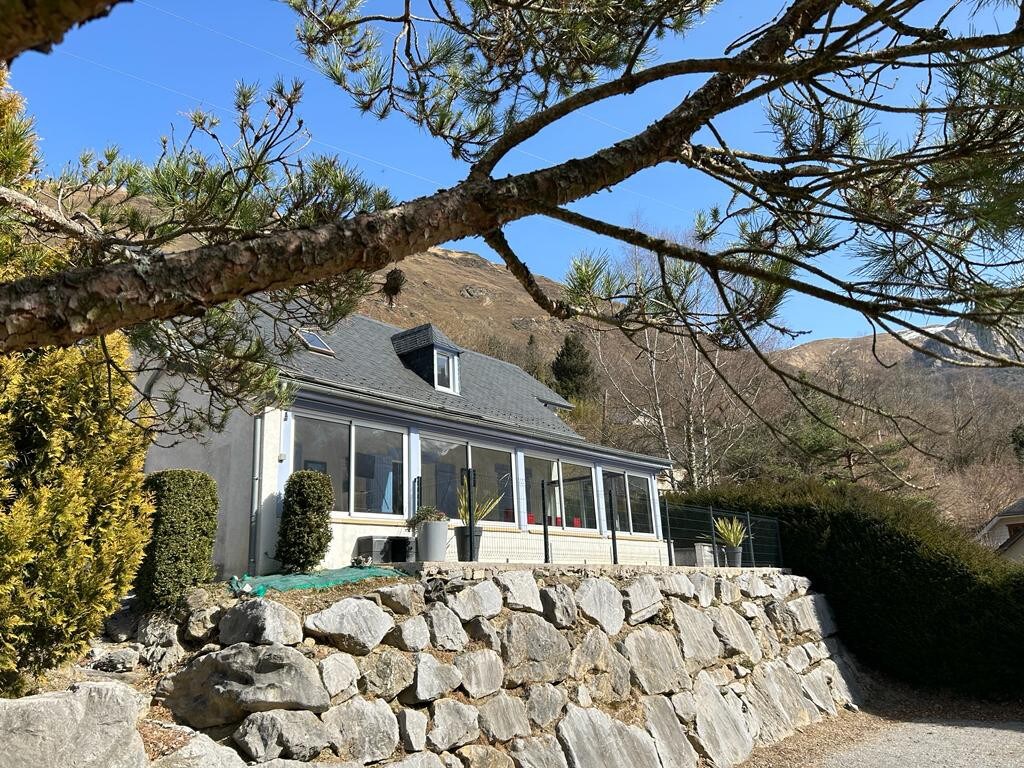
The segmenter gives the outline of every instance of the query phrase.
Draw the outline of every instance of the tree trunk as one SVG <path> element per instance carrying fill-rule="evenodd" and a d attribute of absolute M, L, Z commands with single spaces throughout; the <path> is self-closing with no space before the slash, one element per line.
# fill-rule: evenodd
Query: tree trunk
<path fill-rule="evenodd" d="M 0 60 L 10 63 L 18 54 L 28 50 L 49 52 L 53 45 L 61 42 L 66 32 L 73 27 L 107 15 L 115 5 L 131 0 L 0 0 Z"/>

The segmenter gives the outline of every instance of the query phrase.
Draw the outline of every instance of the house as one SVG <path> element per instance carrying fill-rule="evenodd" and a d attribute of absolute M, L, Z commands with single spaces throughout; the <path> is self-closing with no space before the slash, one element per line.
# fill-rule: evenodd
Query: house
<path fill-rule="evenodd" d="M 978 535 L 979 541 L 1007 559 L 1024 562 L 1024 496 L 995 515 L 982 529 Z"/>
<path fill-rule="evenodd" d="M 215 559 L 219 575 L 273 572 L 282 492 L 290 473 L 302 469 L 318 470 L 331 476 L 336 500 L 332 519 L 333 537 L 324 567 L 348 566 L 362 537 L 407 536 L 404 520 L 422 505 L 435 506 L 457 521 L 459 489 L 468 469 L 475 471 L 475 499 L 495 502 L 494 511 L 481 524 L 484 530 L 478 560 L 492 562 L 543 562 L 543 510 L 547 510 L 552 561 L 564 563 L 612 563 L 611 508 L 615 511 L 615 543 L 620 564 L 666 564 L 668 559 L 657 508 L 656 476 L 669 465 L 664 459 L 595 445 L 581 438 L 558 415 L 572 404 L 516 366 L 458 346 L 431 323 L 406 330 L 359 315 L 347 317 L 330 332 L 297 331 L 304 345 L 283 373 L 296 390 L 292 406 L 283 410 L 269 410 L 254 416 L 236 411 L 224 432 L 165 448 L 154 447 L 147 458 L 146 471 L 188 466 L 210 472 L 218 482 L 221 504 Z M 448 559 L 457 559 L 453 536 Z"/>

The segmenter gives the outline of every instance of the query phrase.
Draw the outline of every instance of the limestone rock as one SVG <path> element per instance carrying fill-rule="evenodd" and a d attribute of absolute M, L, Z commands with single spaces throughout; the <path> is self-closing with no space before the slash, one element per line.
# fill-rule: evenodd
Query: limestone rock
<path fill-rule="evenodd" d="M 146 699 L 129 686 L 116 682 L 75 683 L 68 691 L 41 694 L 14 699 L 0 699 L 0 740 L 3 744 L 1 761 L 6 768 L 39 768 L 44 766 L 84 768 L 145 768 L 149 764 L 136 723 L 146 709 Z"/>
<path fill-rule="evenodd" d="M 427 736 L 428 745 L 435 751 L 441 752 L 461 746 L 477 740 L 480 735 L 478 720 L 478 712 L 476 708 L 452 699 L 441 699 L 434 702 L 431 707 L 433 726 Z"/>
<path fill-rule="evenodd" d="M 333 733 L 314 713 L 307 711 L 274 710 L 249 714 L 231 737 L 251 759 L 261 763 L 279 757 L 304 761 L 312 760 L 331 744 Z"/>
<path fill-rule="evenodd" d="M 793 599 L 786 604 L 786 609 L 793 619 L 796 633 L 812 633 L 821 638 L 826 638 L 836 634 L 836 625 L 830 608 L 824 596 L 820 594 L 813 594 Z"/>
<path fill-rule="evenodd" d="M 360 658 L 359 665 L 362 675 L 361 687 L 363 691 L 388 701 L 392 700 L 413 683 L 415 667 L 404 653 L 389 647 L 376 650 L 368 656 Z"/>
<path fill-rule="evenodd" d="M 508 741 L 518 736 L 529 736 L 531 732 L 526 706 L 522 699 L 501 692 L 478 705 L 480 728 L 488 739 L 492 741 Z"/>
<path fill-rule="evenodd" d="M 600 710 L 580 708 L 570 704 L 567 713 L 557 727 L 558 739 L 562 746 L 570 768 L 648 768 L 659 765 L 659 759 L 653 739 L 647 732 L 614 719 Z"/>
<path fill-rule="evenodd" d="M 410 698 L 417 702 L 428 702 L 440 698 L 456 688 L 462 683 L 462 673 L 453 665 L 443 663 L 428 653 L 419 653 L 416 657 L 416 667 L 413 685 L 409 692 Z"/>
<path fill-rule="evenodd" d="M 785 660 L 789 667 L 799 674 L 803 674 L 811 666 L 811 661 L 806 650 L 803 646 L 798 646 L 791 649 L 787 655 Z"/>
<path fill-rule="evenodd" d="M 467 622 L 477 617 L 492 618 L 498 615 L 502 608 L 502 595 L 496 584 L 491 581 L 484 581 L 448 596 L 447 601 L 448 605 L 461 622 Z"/>
<path fill-rule="evenodd" d="M 141 617 L 136 635 L 137 642 L 144 646 L 153 646 L 168 647 L 178 644 L 178 625 L 168 617 L 160 613 L 151 613 Z"/>
<path fill-rule="evenodd" d="M 677 599 L 671 599 L 670 604 L 674 624 L 678 635 L 687 669 L 692 673 L 717 663 L 722 651 L 720 642 L 714 630 L 714 625 L 705 613 Z"/>
<path fill-rule="evenodd" d="M 567 702 L 567 695 L 563 690 L 547 683 L 529 685 L 526 692 L 526 703 L 527 713 L 531 721 L 541 728 L 545 727 L 560 716 Z"/>
<path fill-rule="evenodd" d="M 622 595 L 613 583 L 604 578 L 588 578 L 583 580 L 575 595 L 576 603 L 580 611 L 588 618 L 597 623 L 606 634 L 613 637 L 620 631 L 625 619 L 625 614 Z"/>
<path fill-rule="evenodd" d="M 397 716 L 400 736 L 403 748 L 408 752 L 418 752 L 426 749 L 426 734 L 428 723 L 428 717 L 425 713 L 415 709 L 402 709 Z"/>
<path fill-rule="evenodd" d="M 133 671 L 138 664 L 140 659 L 139 651 L 129 647 L 108 651 L 88 665 L 94 669 L 105 672 L 120 673 Z"/>
<path fill-rule="evenodd" d="M 671 573 L 660 576 L 659 585 L 662 593 L 667 596 L 687 599 L 696 596 L 696 590 L 693 584 L 685 574 L 679 573 Z"/>
<path fill-rule="evenodd" d="M 774 574 L 769 584 L 769 588 L 773 597 L 780 602 L 785 602 L 794 593 L 795 588 L 792 576 L 785 574 Z"/>
<path fill-rule="evenodd" d="M 501 572 L 494 577 L 494 581 L 499 587 L 504 596 L 505 605 L 512 610 L 532 611 L 539 614 L 544 610 L 539 590 L 532 571 L 528 570 L 514 570 Z"/>
<path fill-rule="evenodd" d="M 662 696 L 647 696 L 642 699 L 647 730 L 653 739 L 661 762 L 661 768 L 696 768 L 698 760 L 697 754 L 690 743 L 669 699 Z"/>
<path fill-rule="evenodd" d="M 775 743 L 793 734 L 796 730 L 820 719 L 817 707 L 804 695 L 799 676 L 780 660 L 771 660 L 758 665 L 752 674 L 746 695 L 747 706 L 761 722 L 757 740 L 765 744 Z"/>
<path fill-rule="evenodd" d="M 397 749 L 399 737 L 398 721 L 388 704 L 380 699 L 369 700 L 362 697 L 357 697 L 330 709 L 322 716 L 324 724 L 334 731 L 333 740 L 339 757 L 365 764 L 390 758 Z"/>
<path fill-rule="evenodd" d="M 593 628 L 573 650 L 568 672 L 574 679 L 586 681 L 600 702 L 611 703 L 624 700 L 630 693 L 630 663 L 624 656 L 612 647 L 608 637 L 599 629 Z"/>
<path fill-rule="evenodd" d="M 240 721 L 247 713 L 277 709 L 305 709 L 315 712 L 324 712 L 329 706 L 329 695 L 323 685 L 316 665 L 297 650 L 281 645 L 255 646 L 238 644 L 198 657 L 176 674 L 161 682 L 161 694 L 167 706 L 178 719 L 198 728 L 204 728 Z"/>
<path fill-rule="evenodd" d="M 540 590 L 540 598 L 544 617 L 555 626 L 562 629 L 570 628 L 576 624 L 577 618 L 577 608 L 574 595 L 571 589 L 562 583 Z"/>
<path fill-rule="evenodd" d="M 383 605 L 397 614 L 406 615 L 414 615 L 422 612 L 424 605 L 424 587 L 419 582 L 414 583 L 405 583 L 381 588 L 375 591 Z"/>
<path fill-rule="evenodd" d="M 424 615 L 429 628 L 431 640 L 436 649 L 459 652 L 463 650 L 469 639 L 458 616 L 447 606 L 440 602 L 431 604 Z"/>
<path fill-rule="evenodd" d="M 671 702 L 677 717 L 685 723 L 689 724 L 694 722 L 697 713 L 695 697 L 691 690 L 672 695 Z"/>
<path fill-rule="evenodd" d="M 489 695 L 497 691 L 501 688 L 504 677 L 504 666 L 500 656 L 494 650 L 486 649 L 481 651 L 466 652 L 456 656 L 453 662 L 462 675 L 462 686 L 471 698 L 481 698 Z"/>
<path fill-rule="evenodd" d="M 788 640 L 793 638 L 797 633 L 795 620 L 784 602 L 774 599 L 767 601 L 764 607 L 766 615 L 771 625 L 779 634 L 783 638 Z"/>
<path fill-rule="evenodd" d="M 358 692 L 358 682 L 361 672 L 354 658 L 347 653 L 340 652 L 329 655 L 320 661 L 319 668 L 322 681 L 328 693 L 331 698 L 339 697 L 343 700 L 349 699 Z"/>
<path fill-rule="evenodd" d="M 743 596 L 750 598 L 765 598 L 772 594 L 768 586 L 762 578 L 756 574 L 747 572 L 741 574 L 737 577 L 736 582 Z"/>
<path fill-rule="evenodd" d="M 493 624 L 488 619 L 481 617 L 474 619 L 466 624 L 466 630 L 471 638 L 482 643 L 491 650 L 500 651 L 501 644 L 499 635 Z"/>
<path fill-rule="evenodd" d="M 742 596 L 740 588 L 730 579 L 726 577 L 719 577 L 716 581 L 716 596 L 720 603 L 727 604 L 732 604 L 740 601 Z"/>
<path fill-rule="evenodd" d="M 695 590 L 695 596 L 701 608 L 707 608 L 712 604 L 714 597 L 715 586 L 713 578 L 706 574 L 702 573 L 693 573 L 688 576 Z"/>
<path fill-rule="evenodd" d="M 502 633 L 502 654 L 505 664 L 505 683 L 514 686 L 537 682 L 559 682 L 567 676 L 571 648 L 564 636 L 552 625 L 536 614 L 524 613 L 514 613 L 509 619 Z"/>
<path fill-rule="evenodd" d="M 140 617 L 129 605 L 125 605 L 105 620 L 104 625 L 104 630 L 107 637 L 114 642 L 125 642 L 135 638 L 137 631 Z"/>
<path fill-rule="evenodd" d="M 430 643 L 430 632 L 425 618 L 421 615 L 416 615 L 395 626 L 385 637 L 385 642 L 404 651 L 416 652 L 421 651 L 428 647 Z"/>
<path fill-rule="evenodd" d="M 302 642 L 303 638 L 302 622 L 299 616 L 282 604 L 263 598 L 256 598 L 241 601 L 223 613 L 218 626 L 220 643 L 226 645 L 244 642 L 259 645 L 277 643 L 284 645 L 293 645 Z"/>
<path fill-rule="evenodd" d="M 306 616 L 305 629 L 311 635 L 327 640 L 340 650 L 357 655 L 365 655 L 375 648 L 394 626 L 394 619 L 374 602 L 366 599 L 352 598 L 344 598 L 323 611 Z"/>
<path fill-rule="evenodd" d="M 201 643 L 210 639 L 217 628 L 218 618 L 222 613 L 220 608 L 216 606 L 198 607 L 190 612 L 182 628 L 187 639 L 194 643 Z"/>
<path fill-rule="evenodd" d="M 663 596 L 653 576 L 647 575 L 642 575 L 628 584 L 622 591 L 624 598 L 624 607 L 627 621 L 631 625 L 636 625 L 643 622 L 656 615 L 659 611 L 663 602 Z"/>
<path fill-rule="evenodd" d="M 674 637 L 667 631 L 647 626 L 627 635 L 620 645 L 622 653 L 629 661 L 633 677 L 645 694 L 673 693 L 691 688 L 691 680 L 686 670 L 684 660 Z"/>
<path fill-rule="evenodd" d="M 469 745 L 458 750 L 457 754 L 461 759 L 465 768 L 513 768 L 513 762 L 509 756 L 491 746 L 477 745 Z"/>
<path fill-rule="evenodd" d="M 184 648 L 176 642 L 172 645 L 166 646 L 157 645 L 145 646 L 140 653 L 140 658 L 149 668 L 151 673 L 166 673 L 183 661 L 186 655 Z"/>
<path fill-rule="evenodd" d="M 740 657 L 748 660 L 752 665 L 760 662 L 762 658 L 762 652 L 759 644 L 749 623 L 728 605 L 723 605 L 716 608 L 708 609 L 707 614 L 712 621 L 716 633 L 721 638 L 727 655 Z"/>
<path fill-rule="evenodd" d="M 218 744 L 205 734 L 196 733 L 189 742 L 177 750 L 154 761 L 151 768 L 245 768 L 246 763 L 234 749 Z M 277 759 L 259 766 L 262 768 L 290 768 L 301 765 L 297 761 Z"/>
<path fill-rule="evenodd" d="M 822 664 L 801 677 L 802 690 L 805 696 L 822 712 L 835 717 L 838 711 L 829 682 L 829 676 L 828 671 Z"/>
<path fill-rule="evenodd" d="M 564 754 L 556 738 L 549 735 L 542 735 L 537 737 L 515 739 L 509 746 L 509 753 L 516 768 L 568 768 Z"/>
<path fill-rule="evenodd" d="M 440 758 L 435 754 L 427 752 L 421 752 L 395 762 L 388 764 L 387 768 L 447 768 Z M 461 766 L 456 767 L 461 768 Z"/>
<path fill-rule="evenodd" d="M 747 759 L 753 748 L 753 739 L 739 709 L 732 705 L 711 681 L 707 673 L 701 672 L 694 681 L 694 696 L 696 704 L 695 737 L 702 751 L 706 755 L 714 768 L 732 768 Z M 726 694 L 735 698 L 735 693 Z"/>

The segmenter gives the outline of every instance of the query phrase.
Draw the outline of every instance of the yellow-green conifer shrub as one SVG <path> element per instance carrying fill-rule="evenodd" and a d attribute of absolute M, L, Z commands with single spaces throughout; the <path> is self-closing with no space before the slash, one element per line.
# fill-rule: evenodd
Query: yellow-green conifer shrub
<path fill-rule="evenodd" d="M 65 349 L 44 349 L 0 357 L 0 692 L 18 693 L 32 677 L 80 654 L 130 588 L 149 534 L 150 505 L 143 489 L 143 465 L 148 439 L 145 431 L 126 417 L 134 400 L 132 385 L 117 375 L 108 377 L 105 351 L 97 339 Z M 5 74 L 0 66 L 0 184 L 26 188 L 25 180 L 36 163 L 31 123 L 23 117 L 19 97 L 4 88 Z M 20 228 L 12 211 L 0 211 L 0 279 L 33 272 L 61 255 L 58 247 L 41 248 L 20 240 Z M 128 344 L 119 334 L 102 341 L 111 360 L 123 366 L 129 358 Z"/>

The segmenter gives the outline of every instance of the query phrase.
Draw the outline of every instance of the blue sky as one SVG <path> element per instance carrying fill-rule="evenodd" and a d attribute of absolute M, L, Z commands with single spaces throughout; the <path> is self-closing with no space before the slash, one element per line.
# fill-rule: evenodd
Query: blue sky
<path fill-rule="evenodd" d="M 318 73 L 297 50 L 294 35 L 295 15 L 282 3 L 269 0 L 133 0 L 104 19 L 74 31 L 49 55 L 29 53 L 15 61 L 11 83 L 24 94 L 36 122 L 47 169 L 54 173 L 84 150 L 116 144 L 128 155 L 151 161 L 159 151 L 159 138 L 190 109 L 201 106 L 229 120 L 234 84 L 239 79 L 269 84 L 278 76 L 303 79 L 307 85 L 301 114 L 313 138 L 312 151 L 334 153 L 361 170 L 368 179 L 389 189 L 397 199 L 409 199 L 458 182 L 465 176 L 466 165 L 451 158 L 448 148 L 399 116 L 382 121 L 358 113 L 348 96 Z M 498 172 L 516 172 L 577 156 L 636 132 L 676 103 L 699 80 L 677 79 L 578 113 L 530 141 L 503 163 Z M 627 225 L 638 218 L 660 232 L 686 232 L 696 211 L 721 195 L 719 190 L 700 176 L 665 166 L 640 173 L 615 191 L 598 194 L 579 205 L 582 211 Z M 620 253 L 617 245 L 558 223 L 533 219 L 513 224 L 507 230 L 512 243 L 534 271 L 561 279 L 572 257 L 585 249 Z M 721 12 L 714 12 L 688 40 L 673 43 L 674 54 L 718 55 L 735 36 L 758 25 L 782 5 L 778 2 L 725 3 Z M 810 333 L 801 340 L 865 334 L 869 328 L 861 317 L 802 297 L 792 297 L 783 309 L 788 324 Z M 746 150 L 771 147 L 758 109 L 724 117 L 717 126 Z M 452 245 L 493 257 L 481 240 L 467 240 Z M 841 257 L 833 257 L 833 268 L 846 271 Z"/>

